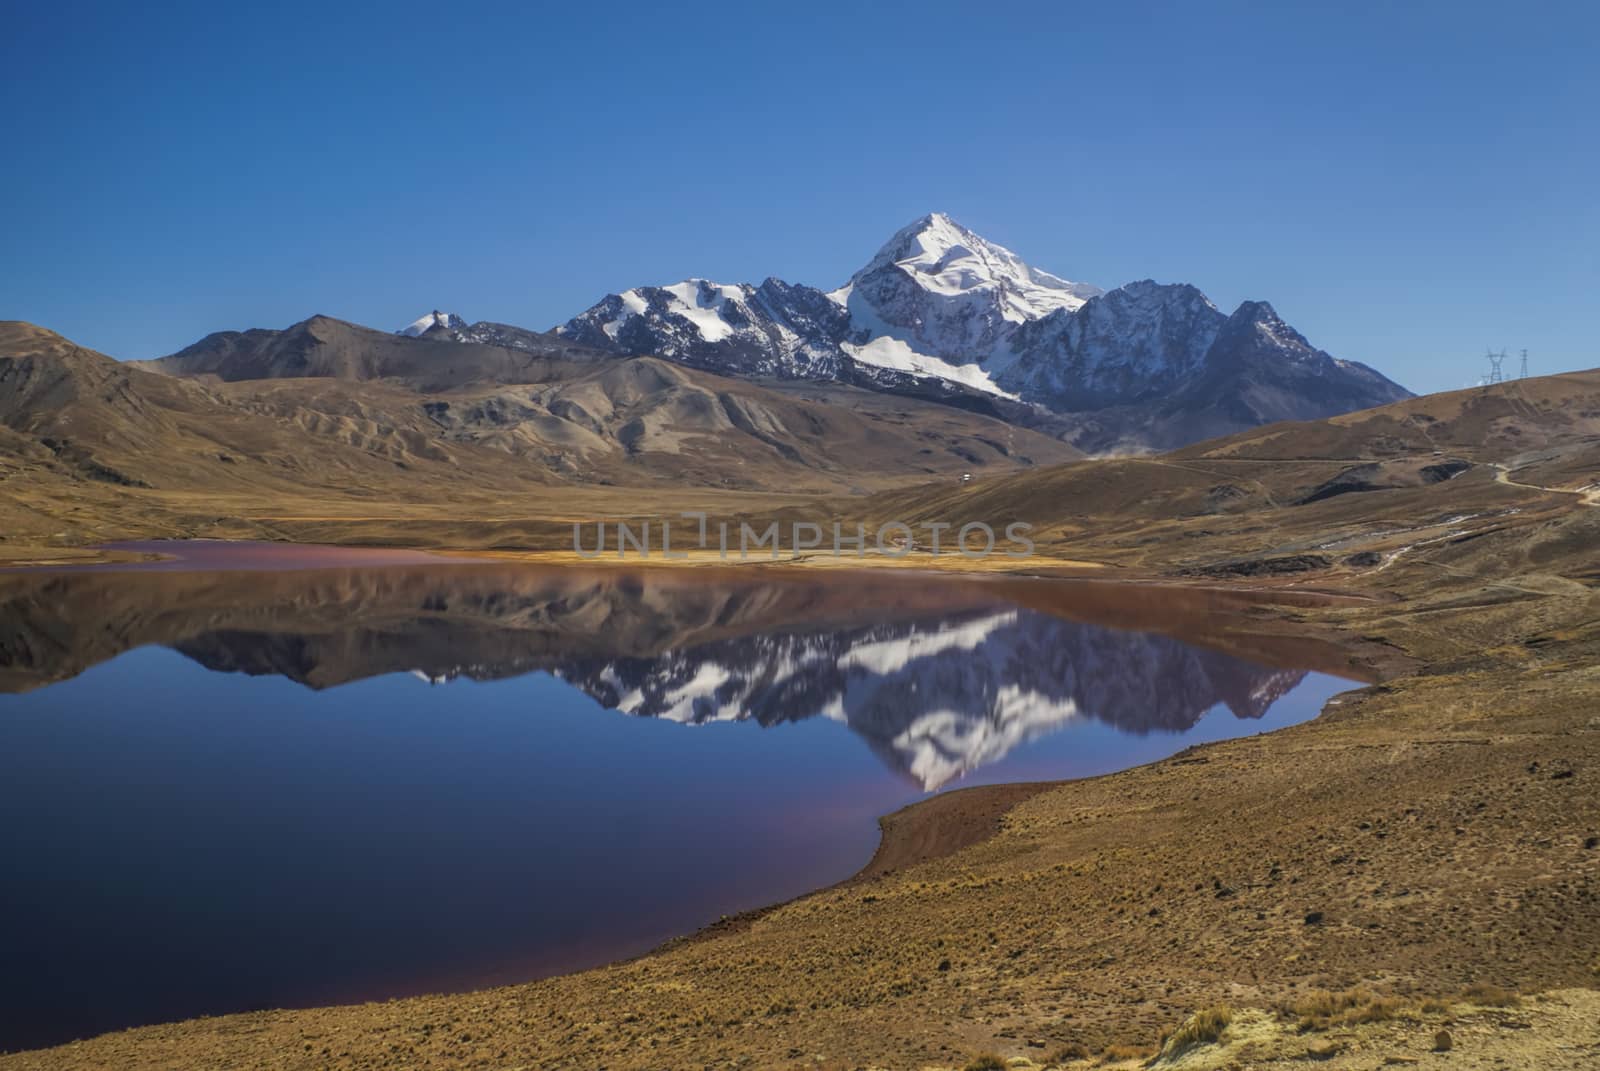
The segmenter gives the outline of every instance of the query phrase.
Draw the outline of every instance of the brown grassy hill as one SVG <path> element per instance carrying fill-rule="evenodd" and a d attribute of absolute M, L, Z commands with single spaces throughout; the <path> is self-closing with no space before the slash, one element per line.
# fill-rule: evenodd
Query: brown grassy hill
<path fill-rule="evenodd" d="M 1283 423 L 1159 456 L 1071 463 L 1026 473 L 892 490 L 858 502 L 836 504 L 843 516 L 879 523 L 893 519 L 912 524 L 985 522 L 998 531 L 1015 520 L 1035 525 L 1033 536 L 1045 556 L 1165 570 L 1221 570 L 1210 575 L 1284 576 L 1323 581 L 1343 570 L 1382 569 L 1419 546 L 1482 537 L 1490 529 L 1514 530 L 1529 537 L 1568 505 L 1600 496 L 1600 372 L 1580 372 L 1416 399 L 1319 421 Z M 1589 521 L 1584 512 L 1560 520 L 1561 541 Z M 920 534 L 917 546 L 926 550 L 932 540 Z"/>
<path fill-rule="evenodd" d="M 284 535 L 263 517 L 398 516 L 444 508 L 446 517 L 594 516 L 585 489 L 639 486 L 678 496 L 663 509 L 694 508 L 685 493 L 700 490 L 807 494 L 851 492 L 970 470 L 995 470 L 1062 461 L 1077 452 L 1056 440 L 952 407 L 855 391 L 825 401 L 643 358 L 590 360 L 433 340 L 406 339 L 322 319 L 253 340 L 258 363 L 215 365 L 233 376 L 259 372 L 264 378 L 221 378 L 214 370 L 179 376 L 163 363 L 123 364 L 31 324 L 0 322 L 0 476 L 8 493 L 0 510 L 11 542 L 71 544 L 132 535 Z M 244 351 L 228 342 L 227 362 Z"/>
<path fill-rule="evenodd" d="M 612 360 L 608 355 L 567 342 L 556 336 L 530 336 L 534 350 L 467 343 L 432 336 L 409 337 L 376 330 L 318 314 L 283 330 L 255 329 L 214 333 L 170 356 L 136 363 L 147 370 L 172 375 L 215 378 L 226 381 L 278 378 L 405 379 L 426 390 L 442 389 L 468 382 L 527 382 L 550 378 L 553 364 Z"/>
<path fill-rule="evenodd" d="M 1052 439 L 954 408 L 852 391 L 844 404 L 826 404 L 645 357 L 547 367 L 547 378 L 517 383 L 478 383 L 422 394 L 400 380 L 266 379 L 216 385 L 217 392 L 238 405 L 294 425 L 309 434 L 365 443 L 380 435 L 409 434 L 444 451 L 471 446 L 534 465 L 562 481 L 581 484 L 647 484 L 652 482 L 759 490 L 769 488 L 844 491 L 983 467 L 1019 467 L 1071 459 L 1077 451 Z"/>
<path fill-rule="evenodd" d="M 1481 461 L 1513 461 L 1528 452 L 1568 446 L 1600 443 L 1600 368 L 1423 396 L 1318 421 L 1279 423 L 1174 451 L 1172 458 L 1246 458 L 1266 460 L 1317 458 L 1378 459 L 1442 451 Z"/>
<path fill-rule="evenodd" d="M 295 424 L 301 430 L 366 446 L 374 434 L 404 433 L 438 443 L 480 446 L 536 463 L 563 481 L 606 484 L 638 483 L 654 476 L 680 483 L 753 489 L 770 486 L 834 490 L 990 465 L 1030 465 L 1076 457 L 1078 452 L 1044 435 L 1016 429 L 996 419 L 939 405 L 847 388 L 827 405 L 796 391 L 713 375 L 650 358 L 616 358 L 554 337 L 523 333 L 525 349 L 461 342 L 433 335 L 405 337 L 319 316 L 284 329 L 217 333 L 170 357 L 144 363 L 150 370 L 212 382 L 237 404 Z"/>
<path fill-rule="evenodd" d="M 25 470 L 37 475 L 137 488 L 261 485 L 264 490 L 287 490 L 311 479 L 317 482 L 379 480 L 389 476 L 404 453 L 354 449 L 339 441 L 312 446 L 293 428 L 229 402 L 201 384 L 153 374 L 76 345 L 50 331 L 20 322 L 0 322 L 0 422 L 11 432 L 8 454 L 12 475 Z"/>

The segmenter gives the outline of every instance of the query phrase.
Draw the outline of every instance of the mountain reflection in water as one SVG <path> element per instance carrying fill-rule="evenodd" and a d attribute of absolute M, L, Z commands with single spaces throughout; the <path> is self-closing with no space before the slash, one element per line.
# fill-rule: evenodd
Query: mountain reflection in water
<path fill-rule="evenodd" d="M 869 861 L 879 817 L 941 787 L 1093 775 L 1159 760 L 1190 744 L 1291 724 L 1313 715 L 1350 669 L 1334 649 L 1283 633 L 1249 598 L 1189 589 L 888 574 L 827 575 L 696 569 L 637 572 L 468 564 L 293 569 L 293 555 L 278 549 L 270 571 L 118 570 L 0 574 L 0 699 L 0 859 L 0 940 L 10 968 L 0 980 L 0 1050 L 33 1047 L 124 1026 L 247 1009 L 348 1002 L 517 982 L 632 955 L 719 918 L 840 881 Z M 208 566 L 237 552 L 209 546 Z"/>
<path fill-rule="evenodd" d="M 1089 717 L 1127 733 L 1184 732 L 1219 703 L 1239 719 L 1256 719 L 1304 678 L 1304 670 L 1274 668 L 1158 633 L 1103 627 L 1009 604 L 992 586 L 894 578 L 757 579 L 730 574 L 630 573 L 445 566 L 273 574 L 84 573 L 14 577 L 0 588 L 0 688 L 15 692 L 74 675 L 92 663 L 149 643 L 171 647 L 213 671 L 279 675 L 318 689 L 386 673 L 407 672 L 433 684 L 463 678 L 486 682 L 544 670 L 613 710 L 689 724 L 749 720 L 767 728 L 818 716 L 846 724 L 891 768 L 931 791 L 1005 756 L 1019 745 Z M 1124 598 L 1151 597 L 1131 587 Z"/>
<path fill-rule="evenodd" d="M 932 791 L 976 768 L 1000 760 L 1016 746 L 1090 716 L 1128 733 L 1183 732 L 1219 702 L 1239 718 L 1259 718 L 1275 700 L 1304 679 L 1304 671 L 1269 669 L 1162 636 L 1120 631 L 1066 621 L 1035 611 L 1015 609 L 981 610 L 819 633 L 776 632 L 718 641 L 644 658 L 575 658 L 551 667 L 554 674 L 608 706 L 633 714 L 690 723 L 749 719 L 767 727 L 818 715 L 844 723 L 890 767 Z"/>

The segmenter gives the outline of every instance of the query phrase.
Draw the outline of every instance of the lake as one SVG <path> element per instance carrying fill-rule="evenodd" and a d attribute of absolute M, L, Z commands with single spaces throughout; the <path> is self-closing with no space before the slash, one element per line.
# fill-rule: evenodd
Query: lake
<path fill-rule="evenodd" d="M 554 568 L 342 552 L 315 554 L 211 545 L 158 567 L 15 572 L 0 577 L 0 947 L 5 949 L 0 1049 L 30 1048 L 127 1026 L 238 1010 L 348 1002 L 516 982 L 627 957 L 720 918 L 843 880 L 868 861 L 877 843 L 877 817 L 930 794 L 979 784 L 1091 776 L 1156 760 L 1196 743 L 1273 730 L 1314 716 L 1329 696 L 1352 686 L 1339 653 L 1310 640 L 1278 637 L 1253 596 L 1102 583 L 772 570 Z"/>

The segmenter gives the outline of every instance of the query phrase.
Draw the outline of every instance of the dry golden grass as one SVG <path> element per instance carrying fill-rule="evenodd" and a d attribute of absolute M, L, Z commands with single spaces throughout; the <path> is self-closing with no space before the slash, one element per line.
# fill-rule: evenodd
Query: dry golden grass
<path fill-rule="evenodd" d="M 1006 1071 L 1007 1063 L 1003 1058 L 993 1054 L 983 1054 L 974 1058 L 963 1066 L 962 1071 Z"/>
<path fill-rule="evenodd" d="M 1189 1017 L 1175 1030 L 1161 1041 L 1160 1056 L 1165 1059 L 1172 1059 L 1199 1045 L 1214 1043 L 1221 1039 L 1234 1017 L 1233 1009 L 1226 1005 L 1217 1005 L 1202 1010 Z"/>
<path fill-rule="evenodd" d="M 1150 1059 L 1158 1054 L 1159 1049 L 1148 1044 L 1128 1043 L 1114 1043 L 1104 1047 L 1098 1054 L 1102 1063 L 1120 1063 L 1130 1061 L 1142 1061 Z"/>
<path fill-rule="evenodd" d="M 1521 1000 L 1519 995 L 1496 985 L 1479 982 L 1466 987 L 1461 994 L 1461 999 L 1481 1007 L 1512 1008 L 1520 1006 Z"/>
<path fill-rule="evenodd" d="M 1410 1013 L 1404 1002 L 1394 998 L 1375 995 L 1358 987 L 1338 993 L 1318 991 L 1280 1005 L 1280 1013 L 1293 1020 L 1301 1032 L 1325 1031 L 1332 1028 L 1390 1021 Z"/>

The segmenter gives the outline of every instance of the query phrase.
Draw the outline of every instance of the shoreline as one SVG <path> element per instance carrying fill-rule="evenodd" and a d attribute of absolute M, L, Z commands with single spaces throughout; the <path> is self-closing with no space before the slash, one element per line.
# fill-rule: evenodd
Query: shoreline
<path fill-rule="evenodd" d="M 1385 855 L 1412 846 L 1400 864 L 1410 871 L 1422 858 L 1449 862 L 1431 881 L 1414 873 L 1387 886 L 1404 894 L 1396 906 L 1422 908 L 1428 920 L 1416 923 L 1434 931 L 1427 952 L 1415 950 L 1398 958 L 1355 938 L 1360 932 L 1346 916 L 1363 911 L 1363 896 L 1352 901 L 1350 879 L 1318 870 L 1315 858 L 1377 859 L 1368 831 L 1379 794 L 1369 787 L 1353 793 L 1348 786 L 1368 785 L 1375 776 L 1392 788 L 1402 786 L 1408 810 L 1428 815 L 1466 806 L 1485 778 L 1526 778 L 1526 769 L 1543 769 L 1552 745 L 1566 750 L 1558 760 L 1587 778 L 1600 768 L 1594 725 L 1574 736 L 1568 711 L 1600 698 L 1600 685 L 1583 672 L 1583 655 L 1561 660 L 1562 650 L 1588 651 L 1594 643 L 1592 624 L 1573 633 L 1553 604 L 1539 614 L 1497 612 L 1508 631 L 1494 651 L 1449 639 L 1450 622 L 1460 619 L 1461 598 L 1449 590 L 1431 591 L 1424 577 L 1420 587 L 1384 592 L 1314 591 L 1278 584 L 1212 582 L 1204 585 L 1172 576 L 1051 576 L 979 573 L 971 578 L 1008 587 L 1042 580 L 1169 585 L 1233 596 L 1286 597 L 1303 605 L 1269 605 L 1259 624 L 1267 634 L 1311 630 L 1347 652 L 1359 650 L 1374 672 L 1372 686 L 1341 694 L 1307 722 L 1258 736 L 1206 744 L 1141 767 L 1085 779 L 975 787 L 935 796 L 880 818 L 880 840 L 872 859 L 850 878 L 790 900 L 739 914 L 666 942 L 637 957 L 565 975 L 493 989 L 367 1004 L 241 1014 L 135 1028 L 55 1048 L 0 1057 L 0 1066 L 38 1068 L 93 1066 L 115 1054 L 118 1067 L 226 1066 L 245 1061 L 285 1067 L 245 1036 L 251 1032 L 286 1041 L 283 1031 L 327 1030 L 344 1039 L 352 1054 L 365 1050 L 386 1067 L 380 1051 L 364 1049 L 358 1039 L 370 1029 L 394 1030 L 444 1014 L 478 1019 L 484 1036 L 515 1045 L 531 1060 L 556 1061 L 577 1050 L 528 1041 L 493 1009 L 507 1005 L 536 1011 L 550 1027 L 570 1019 L 561 1009 L 582 1007 L 617 1031 L 627 1005 L 679 1007 L 670 989 L 639 989 L 649 978 L 682 978 L 692 992 L 710 984 L 718 1007 L 735 1007 L 748 986 L 727 987 L 712 982 L 717 973 L 753 954 L 765 964 L 763 949 L 790 948 L 789 956 L 802 959 L 852 941 L 883 942 L 882 923 L 871 921 L 880 903 L 903 905 L 895 916 L 923 933 L 954 911 L 982 905 L 981 889 L 1003 898 L 1022 896 L 1006 911 L 993 904 L 979 911 L 1001 932 L 1038 925 L 1040 902 L 1027 891 L 1039 883 L 1062 882 L 1081 891 L 1066 895 L 1074 913 L 1091 915 L 1079 921 L 1089 959 L 1083 960 L 1076 938 L 1063 935 L 1065 962 L 1078 963 L 1070 985 L 1085 995 L 1100 993 L 1068 1021 L 1052 1015 L 1028 985 L 1008 1018 L 997 1006 L 973 1019 L 952 1004 L 917 1017 L 954 1015 L 957 1026 L 930 1037 L 969 1052 L 1020 1047 L 1026 1031 L 1080 1039 L 1092 1049 L 1131 1038 L 1151 1041 L 1160 1022 L 1171 1023 L 1215 992 L 1215 977 L 1245 971 L 1252 980 L 1231 998 L 1255 1007 L 1284 999 L 1296 984 L 1336 989 L 1369 974 L 1382 978 L 1380 989 L 1403 984 L 1412 993 L 1447 994 L 1482 976 L 1529 991 L 1598 983 L 1572 953 L 1589 939 L 1600 948 L 1600 932 L 1593 921 L 1579 922 L 1569 916 L 1555 929 L 1561 943 L 1552 944 L 1540 923 L 1523 943 L 1547 955 L 1543 965 L 1522 959 L 1509 971 L 1502 951 L 1498 972 L 1481 953 L 1483 933 L 1496 933 L 1505 924 L 1489 921 L 1497 909 L 1470 890 L 1457 889 L 1456 869 L 1464 863 L 1430 846 L 1440 834 L 1449 839 L 1449 818 L 1418 828 L 1414 820 L 1395 825 L 1395 812 L 1382 819 Z M 1130 916 L 1115 906 L 1134 872 L 1148 873 L 1141 898 L 1178 896 L 1186 902 L 1140 915 L 1158 929 L 1176 925 L 1185 912 L 1195 913 L 1197 926 L 1184 923 L 1178 935 L 1197 963 L 1168 966 L 1167 995 L 1107 1017 L 1118 1005 L 1094 980 L 1098 972 L 1111 978 L 1138 976 L 1144 940 L 1128 929 Z M 1512 824 L 1476 850 L 1508 853 L 1507 863 L 1496 863 L 1494 854 L 1480 858 L 1479 873 L 1502 875 L 1508 890 L 1533 879 L 1525 860 L 1527 832 L 1512 837 L 1511 829 L 1543 829 L 1542 843 L 1553 829 L 1565 829 L 1563 844 L 1587 823 L 1600 830 L 1600 810 L 1593 799 L 1568 796 L 1536 816 L 1506 813 L 1495 820 Z M 829 1012 L 827 1026 L 786 1019 L 784 1023 L 819 1049 L 849 1060 L 869 1060 L 872 1044 L 852 1037 L 871 1023 L 898 1021 L 900 999 L 882 995 L 865 1005 L 879 1012 Z M 1256 914 L 1273 936 L 1263 947 L 1282 964 L 1219 968 L 1230 956 L 1205 938 L 1218 924 L 1217 911 L 1235 910 L 1246 898 L 1262 905 Z M 1250 867 L 1249 860 L 1275 859 L 1296 869 L 1301 914 L 1335 917 L 1336 925 L 1310 924 L 1268 896 L 1277 883 L 1225 877 L 1229 868 Z M 950 974 L 966 976 L 992 954 L 978 929 L 948 929 L 927 948 L 954 949 L 937 963 L 951 963 Z M 857 968 L 841 968 L 845 979 L 813 983 L 792 974 L 780 956 L 766 970 L 788 981 L 758 986 L 758 990 L 818 984 L 829 992 L 860 974 Z M 1599 853 L 1578 848 L 1575 871 L 1570 857 L 1556 872 L 1580 890 L 1596 876 Z M 1537 649 L 1537 663 L 1506 656 L 1505 642 L 1553 630 L 1564 639 Z M 745 1026 L 711 1046 L 720 1052 L 775 1055 Z M 1071 854 L 1041 869 L 1027 862 L 1037 851 L 1058 851 L 1078 842 L 1097 862 L 1087 868 Z M 641 1066 L 601 1037 L 585 1031 L 582 1052 L 606 1052 L 613 1066 Z M 1454 896 L 1457 911 L 1490 912 L 1471 929 L 1451 930 L 1452 912 L 1440 913 L 1441 898 Z M 671 1052 L 700 1053 L 699 1045 L 681 1050 L 696 1035 L 674 1032 L 659 1023 L 653 1037 Z M 1171 852 L 1191 841 L 1221 849 L 1199 864 L 1174 862 Z M 1095 971 L 1082 973 L 1089 963 L 1104 960 L 1107 954 L 1090 951 L 1101 940 L 1120 941 L 1125 948 Z M 940 1061 L 937 1049 L 929 1049 L 905 1066 L 961 1066 L 961 1058 Z M 1194 896 L 1177 893 L 1204 875 L 1214 875 L 1219 887 Z M 1276 830 L 1310 821 L 1305 841 L 1282 841 Z M 1395 781 L 1395 764 L 1433 770 L 1426 778 Z M 1024 1012 L 1029 1022 L 1053 1022 L 1049 1029 L 1004 1025 Z M 1533 781 L 1546 795 L 1575 781 Z M 935 983 L 919 982 L 914 991 L 939 1001 Z M 1457 838 L 1473 821 L 1471 810 L 1455 818 Z M 1118 896 L 1096 891 L 1109 879 L 1123 890 Z M 991 972 L 1017 953 L 1015 946 L 995 950 L 1002 956 Z M 1318 900 L 1341 901 L 1344 907 L 1309 909 Z M 531 565 L 560 563 L 520 555 L 514 559 Z M 1430 710 L 1459 711 L 1443 724 Z M 1440 601 L 1445 610 L 1418 614 L 1431 601 Z M 1355 854 L 1341 853 L 1335 844 L 1351 841 Z M 1178 873 L 1187 875 L 1168 893 L 1161 893 Z M 1185 814 L 1181 839 L 1171 819 Z M 1303 858 L 1307 844 L 1318 844 L 1312 859 Z M 1322 798 L 1301 799 L 1312 785 Z M 930 889 L 940 889 L 945 900 L 928 898 Z M 759 1023 L 760 1017 L 740 1016 L 741 1024 Z M 786 571 L 816 573 L 801 564 Z M 1536 663 L 1549 668 L 1530 677 Z M 874 571 L 897 574 L 905 567 Z M 1324 964 L 1333 947 L 1341 950 Z M 1268 788 L 1280 786 L 1275 800 Z"/>
<path fill-rule="evenodd" d="M 716 560 L 691 562 L 577 561 L 526 553 L 495 557 L 470 551 L 236 540 L 137 541 L 103 545 L 100 550 L 129 560 L 0 569 L 13 584 L 55 574 L 144 576 L 146 586 L 164 577 L 247 576 L 276 576 L 403 575 L 444 567 L 480 583 L 503 573 L 509 578 L 596 578 L 645 577 L 677 587 L 702 583 L 814 585 L 836 603 L 857 597 L 847 585 L 868 584 L 882 597 L 929 607 L 940 600 L 930 595 L 944 587 L 964 603 L 982 599 L 1069 620 L 1167 636 L 1270 666 L 1309 669 L 1369 684 L 1416 664 L 1394 647 L 1363 637 L 1349 637 L 1317 618 L 1320 610 L 1372 608 L 1394 602 L 1393 597 L 1338 588 L 1326 580 L 1313 587 L 1294 583 L 1165 574 L 1142 570 L 1120 570 L 1112 575 L 1024 563 L 1028 568 L 1011 571 L 927 568 L 915 558 L 890 567 L 878 562 L 844 562 L 819 569 L 802 562 L 724 563 Z"/>

